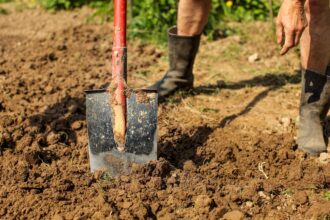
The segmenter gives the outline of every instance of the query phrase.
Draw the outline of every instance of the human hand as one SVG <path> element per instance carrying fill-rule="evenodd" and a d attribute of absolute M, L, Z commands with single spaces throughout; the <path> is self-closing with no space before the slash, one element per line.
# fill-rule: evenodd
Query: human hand
<path fill-rule="evenodd" d="M 278 16 L 276 22 L 276 29 L 277 41 L 282 47 L 280 54 L 283 55 L 287 53 L 291 48 L 299 44 L 300 39 L 302 34 L 304 30 L 307 25 L 307 21 L 304 9 L 304 0 L 284 0 L 280 8 Z"/>

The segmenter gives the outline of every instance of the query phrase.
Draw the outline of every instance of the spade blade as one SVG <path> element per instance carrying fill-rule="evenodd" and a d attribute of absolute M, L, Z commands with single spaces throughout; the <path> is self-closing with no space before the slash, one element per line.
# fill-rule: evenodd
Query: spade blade
<path fill-rule="evenodd" d="M 86 112 L 88 135 L 90 167 L 92 172 L 99 170 L 105 170 L 114 176 L 129 173 L 131 165 L 134 163 L 142 164 L 157 159 L 157 116 L 158 96 L 156 91 L 140 89 L 130 91 L 126 98 L 127 104 L 127 127 L 125 141 L 125 151 L 120 153 L 117 149 L 117 145 L 114 137 L 112 124 L 113 120 L 113 116 L 110 103 L 111 95 L 107 90 L 100 90 L 86 91 Z"/>

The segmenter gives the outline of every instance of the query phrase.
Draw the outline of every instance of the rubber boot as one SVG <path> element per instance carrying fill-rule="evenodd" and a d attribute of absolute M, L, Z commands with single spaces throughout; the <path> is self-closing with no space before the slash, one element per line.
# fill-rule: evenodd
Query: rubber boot
<path fill-rule="evenodd" d="M 192 72 L 195 59 L 199 47 L 200 41 L 200 35 L 192 36 L 181 36 L 177 35 L 177 27 L 173 27 L 168 30 L 169 58 L 169 69 L 162 79 L 148 88 L 158 90 L 159 100 L 162 101 L 166 97 L 172 94 L 178 90 L 188 90 L 193 88 L 194 77 Z"/>
<path fill-rule="evenodd" d="M 326 76 L 330 73 L 330 68 L 328 68 L 327 73 L 323 75 L 309 70 L 302 70 L 302 87 L 300 109 L 300 118 L 298 128 L 298 135 L 297 140 L 298 148 L 311 155 L 316 156 L 323 152 L 327 151 L 326 141 L 325 143 L 324 127 L 323 127 L 325 119 L 329 109 L 330 97 L 330 76 Z"/>

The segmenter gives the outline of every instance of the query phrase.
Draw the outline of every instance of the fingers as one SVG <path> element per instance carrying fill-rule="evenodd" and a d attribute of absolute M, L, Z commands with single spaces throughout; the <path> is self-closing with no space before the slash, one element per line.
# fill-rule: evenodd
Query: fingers
<path fill-rule="evenodd" d="M 277 21 L 276 24 L 276 29 L 277 43 L 281 45 L 283 44 L 284 36 L 284 28 L 281 22 L 279 21 Z"/>
<path fill-rule="evenodd" d="M 276 23 L 276 27 L 277 43 L 281 45 L 282 47 L 280 54 L 282 55 L 286 54 L 289 50 L 297 44 L 300 42 L 299 41 L 300 35 L 298 39 L 296 33 L 292 30 L 283 26 L 282 22 L 278 21 Z M 298 43 L 296 43 L 297 41 Z"/>
<path fill-rule="evenodd" d="M 298 45 L 300 41 L 301 35 L 302 37 L 303 30 L 304 29 L 300 30 L 297 30 L 295 36 L 295 45 Z"/>
<path fill-rule="evenodd" d="M 284 28 L 285 39 L 284 44 L 280 52 L 281 55 L 283 55 L 287 53 L 291 48 L 295 46 L 296 32 L 290 29 L 291 30 L 285 29 Z"/>

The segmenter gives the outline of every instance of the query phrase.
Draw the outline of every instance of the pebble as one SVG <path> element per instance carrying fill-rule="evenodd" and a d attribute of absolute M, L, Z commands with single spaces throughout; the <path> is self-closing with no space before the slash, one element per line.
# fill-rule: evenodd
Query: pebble
<path fill-rule="evenodd" d="M 297 192 L 294 197 L 295 202 L 300 205 L 306 204 L 308 201 L 308 197 L 306 193 L 307 192 L 301 191 L 299 192 Z"/>
<path fill-rule="evenodd" d="M 235 210 L 233 211 L 227 212 L 223 217 L 224 220 L 240 220 L 244 219 L 244 213 L 240 212 L 242 211 Z"/>
<path fill-rule="evenodd" d="M 253 202 L 249 201 L 246 202 L 246 207 L 250 208 L 253 207 Z"/>
<path fill-rule="evenodd" d="M 46 140 L 49 145 L 50 145 L 58 143 L 60 139 L 60 135 L 54 132 L 51 132 L 47 135 Z"/>
<path fill-rule="evenodd" d="M 210 207 L 211 203 L 212 203 L 212 199 L 210 198 L 206 195 L 201 195 L 197 196 L 197 197 L 195 201 L 195 208 L 201 208 Z"/>
<path fill-rule="evenodd" d="M 319 157 L 319 161 L 322 163 L 325 163 L 326 164 L 330 162 L 330 154 L 328 153 L 322 152 L 324 153 L 321 153 Z"/>
<path fill-rule="evenodd" d="M 48 93 L 53 93 L 54 91 L 54 87 L 52 86 L 46 86 L 44 89 L 45 92 Z"/>
<path fill-rule="evenodd" d="M 188 160 L 184 163 L 183 168 L 184 170 L 189 171 L 194 171 L 192 172 L 196 171 L 196 167 L 195 163 L 191 160 Z"/>
<path fill-rule="evenodd" d="M 82 122 L 80 121 L 76 121 L 72 123 L 71 128 L 74 130 L 80 130 L 82 127 Z"/>
<path fill-rule="evenodd" d="M 258 53 L 255 53 L 251 55 L 248 57 L 248 62 L 253 63 L 259 60 L 260 60 L 259 55 Z"/>
<path fill-rule="evenodd" d="M 130 186 L 130 190 L 134 193 L 137 193 L 141 191 L 141 184 L 137 181 L 133 181 Z"/>
<path fill-rule="evenodd" d="M 57 214 L 55 214 L 52 218 L 52 220 L 64 220 L 64 219 L 61 215 Z"/>
<path fill-rule="evenodd" d="M 97 211 L 93 214 L 92 219 L 101 219 L 99 220 L 104 219 L 105 219 L 105 217 L 102 212 L 98 211 Z"/>
<path fill-rule="evenodd" d="M 266 194 L 262 191 L 260 191 L 259 190 L 258 195 L 263 198 L 267 198 Z"/>
<path fill-rule="evenodd" d="M 127 209 L 131 207 L 133 203 L 131 202 L 123 202 L 121 205 L 121 206 L 123 209 Z"/>
<path fill-rule="evenodd" d="M 291 119 L 288 117 L 283 117 L 283 119 L 282 117 L 280 121 L 282 125 L 285 129 L 286 128 L 289 127 L 291 123 Z"/>

